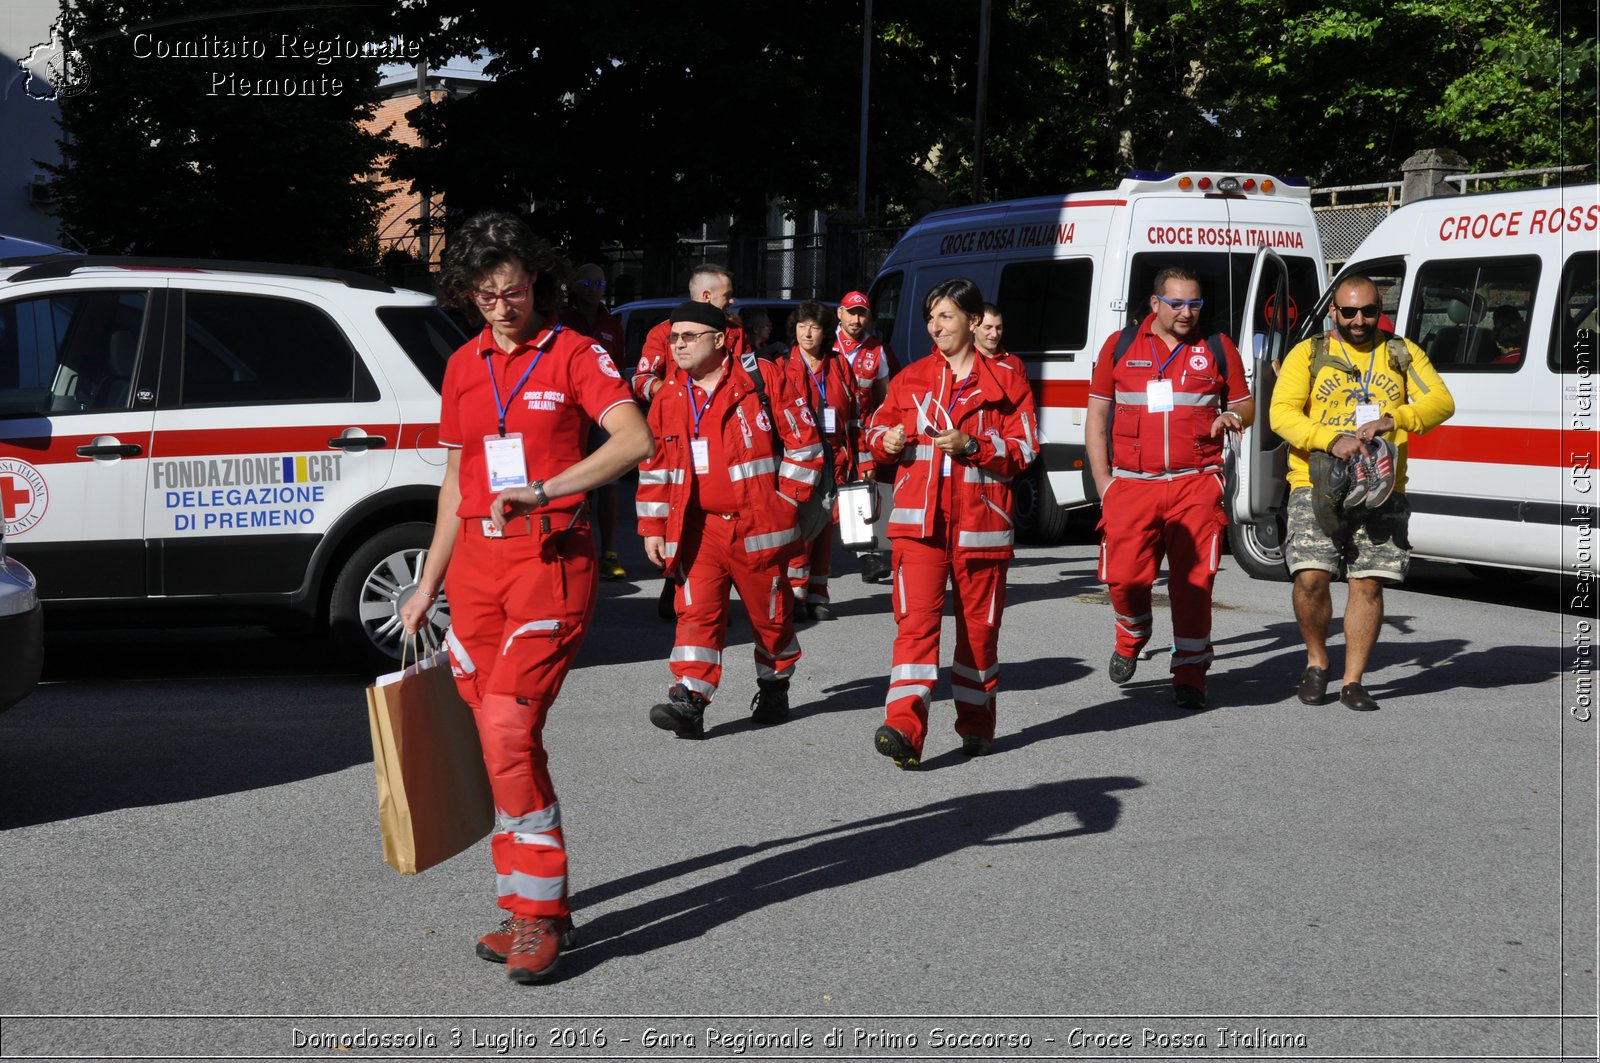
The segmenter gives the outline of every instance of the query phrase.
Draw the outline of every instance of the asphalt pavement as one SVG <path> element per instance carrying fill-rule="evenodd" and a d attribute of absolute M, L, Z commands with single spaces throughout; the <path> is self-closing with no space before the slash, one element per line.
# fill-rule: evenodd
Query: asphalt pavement
<path fill-rule="evenodd" d="M 945 677 L 938 686 L 923 771 L 902 773 L 874 750 L 893 635 L 887 587 L 863 585 L 848 554 L 837 554 L 836 621 L 804 626 L 790 722 L 758 729 L 747 720 L 755 684 L 747 621 L 736 619 L 705 741 L 678 741 L 645 718 L 667 687 L 671 627 L 655 618 L 656 589 L 633 536 L 622 537 L 634 583 L 604 584 L 594 629 L 546 730 L 572 864 L 571 895 L 582 941 L 548 985 L 519 987 L 472 953 L 474 937 L 497 923 L 487 842 L 414 878 L 382 863 L 363 685 L 326 643 L 250 630 L 49 629 L 46 685 L 0 721 L 0 1057 L 357 1058 L 389 1055 L 630 1058 L 1595 1058 L 1596 726 L 1572 717 L 1563 650 L 1580 618 L 1563 611 L 1553 579 L 1496 587 L 1447 566 L 1418 564 L 1411 584 L 1393 592 L 1368 684 L 1382 711 L 1301 706 L 1293 692 L 1304 659 L 1284 585 L 1252 581 L 1227 560 L 1217 586 L 1210 711 L 1186 714 L 1173 705 L 1164 662 L 1171 632 L 1158 590 L 1152 654 L 1126 689 L 1106 679 L 1112 623 L 1088 527 L 1075 524 L 1067 544 L 1018 551 L 1004 620 L 998 737 L 991 757 L 961 757 Z"/>

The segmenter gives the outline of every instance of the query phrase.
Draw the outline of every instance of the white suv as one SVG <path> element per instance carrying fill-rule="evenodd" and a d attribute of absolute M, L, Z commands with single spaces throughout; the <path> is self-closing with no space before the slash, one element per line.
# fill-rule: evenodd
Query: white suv
<path fill-rule="evenodd" d="M 137 610 L 146 621 L 328 624 L 378 670 L 399 654 L 398 608 L 412 592 L 430 536 L 445 455 L 437 441 L 438 393 L 446 361 L 464 335 L 431 297 L 342 270 L 246 263 L 79 257 L 0 264 L 0 513 L 10 551 L 31 568 L 51 612 Z M 437 634 L 449 623 L 443 602 L 431 614 Z"/>

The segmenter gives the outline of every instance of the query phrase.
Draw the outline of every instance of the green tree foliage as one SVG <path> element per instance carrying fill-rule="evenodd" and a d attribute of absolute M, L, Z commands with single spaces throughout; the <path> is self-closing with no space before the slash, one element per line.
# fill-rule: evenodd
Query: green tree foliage
<path fill-rule="evenodd" d="M 178 4 L 162 0 L 76 0 L 63 12 L 62 31 L 88 62 L 90 78 L 84 91 L 67 99 L 62 108 L 62 163 L 48 168 L 55 174 L 62 229 L 86 247 L 99 252 L 256 259 L 331 265 L 372 261 L 377 187 L 364 180 L 386 142 L 381 135 L 362 131 L 359 120 L 370 117 L 377 63 L 348 59 L 321 66 L 308 59 L 278 59 L 275 33 L 303 40 L 382 40 L 390 31 L 376 28 L 374 9 L 347 5 L 311 10 L 302 5 L 249 9 L 217 0 Z M 156 39 L 196 41 L 204 37 L 265 43 L 266 58 L 207 61 L 149 55 Z M 344 83 L 341 94 L 233 95 L 211 81 L 216 71 L 232 73 L 238 81 L 338 78 Z"/>

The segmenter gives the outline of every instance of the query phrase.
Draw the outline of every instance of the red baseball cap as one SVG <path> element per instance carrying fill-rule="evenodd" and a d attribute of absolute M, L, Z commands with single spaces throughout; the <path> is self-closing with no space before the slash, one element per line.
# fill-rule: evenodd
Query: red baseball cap
<path fill-rule="evenodd" d="M 841 309 L 852 309 L 859 308 L 871 312 L 870 303 L 866 295 L 859 291 L 851 291 L 844 296 L 840 303 Z"/>

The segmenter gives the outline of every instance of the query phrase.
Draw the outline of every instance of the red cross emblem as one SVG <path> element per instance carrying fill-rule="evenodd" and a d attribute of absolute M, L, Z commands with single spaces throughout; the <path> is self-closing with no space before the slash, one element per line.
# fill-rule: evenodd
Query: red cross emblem
<path fill-rule="evenodd" d="M 0 519 L 4 523 L 6 535 L 18 535 L 32 528 L 43 517 L 48 501 L 48 489 L 42 476 L 35 467 L 17 459 L 5 458 L 0 460 Z"/>

